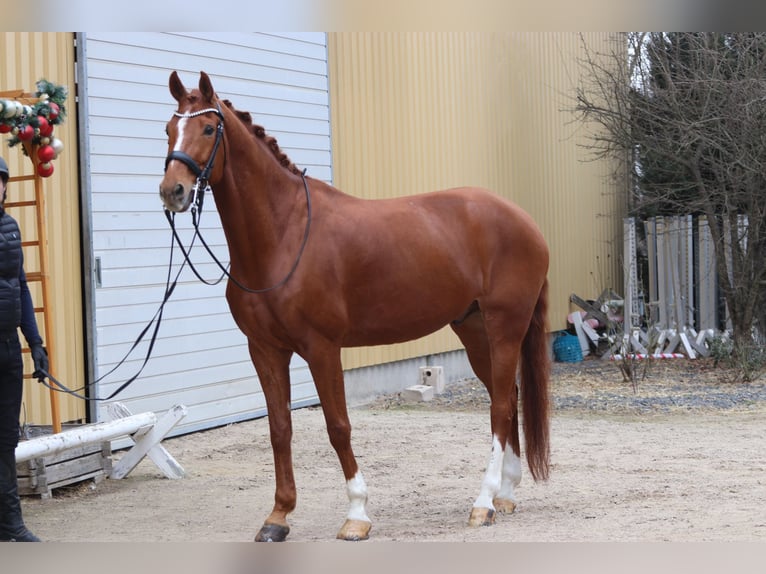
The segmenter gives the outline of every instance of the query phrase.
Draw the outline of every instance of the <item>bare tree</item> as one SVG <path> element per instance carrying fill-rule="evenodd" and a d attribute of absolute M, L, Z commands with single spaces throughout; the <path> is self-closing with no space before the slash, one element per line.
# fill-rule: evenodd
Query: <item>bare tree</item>
<path fill-rule="evenodd" d="M 588 147 L 597 156 L 618 159 L 629 178 L 629 211 L 636 216 L 696 214 L 706 216 L 714 239 L 719 283 L 731 317 L 735 347 L 752 344 L 753 333 L 759 331 L 761 340 L 766 333 L 766 129 L 766 33 L 630 33 L 622 37 L 626 41 L 608 54 L 590 52 L 585 45 L 584 79 L 577 88 L 575 110 L 582 121 L 596 126 Z"/>

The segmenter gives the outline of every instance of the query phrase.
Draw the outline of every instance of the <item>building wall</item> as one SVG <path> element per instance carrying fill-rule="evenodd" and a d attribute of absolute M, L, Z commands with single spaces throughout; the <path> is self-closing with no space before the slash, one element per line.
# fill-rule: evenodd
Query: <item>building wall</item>
<path fill-rule="evenodd" d="M 508 33 L 332 33 L 328 35 L 334 184 L 342 190 L 361 197 L 391 197 L 463 185 L 485 186 L 521 205 L 538 221 L 552 251 L 550 271 L 551 303 L 549 316 L 551 330 L 561 329 L 570 310 L 569 295 L 573 292 L 585 298 L 595 298 L 606 286 L 621 291 L 622 280 L 619 263 L 622 206 L 609 179 L 608 164 L 588 162 L 580 145 L 586 142 L 582 126 L 572 123 L 573 92 L 580 72 L 577 58 L 583 54 L 579 33 Z M 461 345 L 448 327 L 426 338 L 402 345 L 345 350 L 344 367 L 354 368 L 456 349 Z M 605 33 L 584 34 L 583 39 L 591 50 L 607 51 L 618 37 Z"/>
<path fill-rule="evenodd" d="M 321 33 L 274 34 L 255 32 L 228 33 L 91 32 L 81 33 L 83 105 L 87 106 L 87 126 L 83 133 L 89 165 L 84 196 L 89 203 L 90 235 L 86 249 L 100 273 L 88 297 L 93 313 L 96 375 L 103 378 L 96 389 L 99 397 L 108 397 L 140 370 L 141 376 L 116 396 L 133 412 L 164 411 L 179 403 L 187 406 L 188 414 L 173 431 L 174 435 L 265 415 L 265 399 L 249 355 L 246 338 L 236 326 L 224 296 L 226 280 L 211 286 L 201 283 L 187 265 L 180 271 L 182 256 L 177 245 L 173 252 L 173 278 L 180 272 L 177 286 L 162 312 L 162 319 L 149 361 L 142 368 L 152 331 L 132 350 L 137 337 L 157 313 L 165 292 L 172 236 L 158 194 L 167 148 L 166 125 L 177 106 L 167 87 L 170 74 L 176 70 L 187 88 L 197 87 L 200 69 L 209 74 L 218 94 L 240 110 L 252 112 L 253 120 L 275 137 L 291 159 L 318 179 L 332 180 L 325 35 Z M 213 194 L 207 194 L 200 226 L 205 240 L 221 261 L 228 262 L 228 251 Z M 292 406 L 317 403 L 316 389 L 305 361 L 296 355 L 291 364 Z M 215 282 L 222 273 L 197 240 L 190 257 L 201 276 Z M 193 231 L 190 213 L 176 214 L 175 224 L 187 248 L 192 245 Z M 108 417 L 102 402 L 92 418 L 102 420 Z"/>
<path fill-rule="evenodd" d="M 45 341 L 51 353 L 52 374 L 72 389 L 81 387 L 85 380 L 85 360 L 82 311 L 78 169 L 77 111 L 74 66 L 74 33 L 0 32 L 0 91 L 17 90 L 34 93 L 37 81 L 43 78 L 56 84 L 67 86 L 69 95 L 66 102 L 67 116 L 63 124 L 56 127 L 54 135 L 63 141 L 64 151 L 54 162 L 55 173 L 43 181 L 49 269 L 48 274 L 52 331 Z M 26 380 L 21 421 L 34 424 L 50 424 L 50 392 L 36 381 Z M 7 136 L 3 136 L 2 154 L 14 176 L 34 175 L 32 160 L 23 155 L 21 146 L 7 147 Z M 60 416 L 63 422 L 81 420 L 85 415 L 85 405 L 81 400 L 59 393 Z M 33 240 L 37 234 L 34 208 L 17 207 L 8 210 L 19 222 L 24 240 Z M 33 181 L 12 182 L 9 188 L 8 201 L 24 201 L 34 199 Z M 28 272 L 39 270 L 35 247 L 25 247 L 25 266 Z M 35 306 L 42 306 L 42 296 L 39 282 L 31 286 Z M 31 361 L 26 353 L 26 371 L 32 373 Z M 38 322 L 43 328 L 43 317 L 38 313 Z"/>

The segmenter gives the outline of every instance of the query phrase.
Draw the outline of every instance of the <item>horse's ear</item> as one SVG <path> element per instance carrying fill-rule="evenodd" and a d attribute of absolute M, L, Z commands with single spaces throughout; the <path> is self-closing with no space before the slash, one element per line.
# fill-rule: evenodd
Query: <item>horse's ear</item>
<path fill-rule="evenodd" d="M 185 87 L 179 77 L 176 71 L 173 71 L 170 76 L 169 81 L 169 87 L 171 95 L 180 103 L 183 97 L 187 96 L 187 91 Z"/>
<path fill-rule="evenodd" d="M 208 75 L 204 71 L 200 71 L 199 89 L 206 101 L 213 102 L 215 96 L 215 92 L 212 85 L 211 81 Z"/>

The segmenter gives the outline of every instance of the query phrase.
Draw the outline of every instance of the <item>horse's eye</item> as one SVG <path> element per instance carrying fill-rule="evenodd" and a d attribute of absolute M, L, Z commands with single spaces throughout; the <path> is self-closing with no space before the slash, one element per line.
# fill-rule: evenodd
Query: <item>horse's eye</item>
<path fill-rule="evenodd" d="M 212 125 L 206 125 L 204 129 L 204 134 L 207 135 L 211 135 L 214 133 L 214 129 Z"/>

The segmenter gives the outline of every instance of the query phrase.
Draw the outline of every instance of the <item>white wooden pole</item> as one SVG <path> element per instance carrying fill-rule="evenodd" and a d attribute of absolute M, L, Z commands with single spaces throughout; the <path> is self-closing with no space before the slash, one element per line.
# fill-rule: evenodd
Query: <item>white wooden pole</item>
<path fill-rule="evenodd" d="M 105 441 L 132 434 L 145 427 L 152 427 L 157 421 L 157 416 L 152 412 L 146 412 L 117 420 L 89 425 L 55 434 L 38 437 L 20 442 L 16 449 L 15 454 L 17 463 L 32 459 L 56 454 L 69 448 L 85 444 Z"/>
<path fill-rule="evenodd" d="M 647 313 L 650 325 L 659 325 L 660 320 L 659 316 L 658 295 L 658 274 L 657 243 L 655 218 L 651 218 L 645 222 L 648 265 L 648 282 L 649 286 L 648 301 L 650 303 Z"/>

